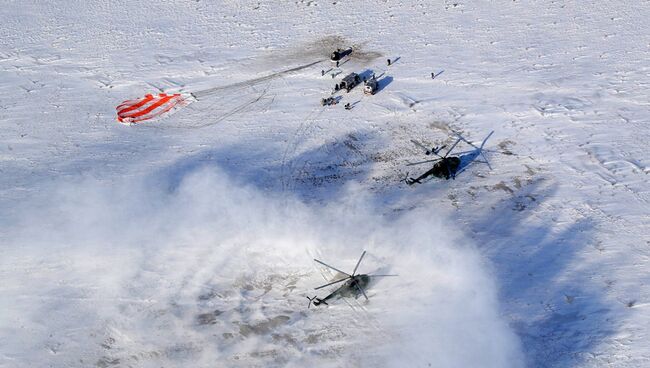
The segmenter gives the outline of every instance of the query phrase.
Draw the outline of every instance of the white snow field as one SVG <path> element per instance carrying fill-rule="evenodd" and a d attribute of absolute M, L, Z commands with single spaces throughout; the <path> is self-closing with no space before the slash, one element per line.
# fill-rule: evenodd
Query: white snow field
<path fill-rule="evenodd" d="M 650 155 L 647 148 L 650 140 L 650 3 L 626 1 L 321 1 L 220 2 L 180 1 L 4 1 L 0 14 L 0 367 L 650 367 Z M 410 139 L 430 145 L 453 144 L 455 131 L 477 144 L 494 129 L 486 145 L 491 170 L 471 152 L 464 154 L 465 169 L 453 180 L 434 179 L 409 187 L 401 179 L 423 173 L 431 166 L 406 164 L 428 158 Z M 165 118 L 128 126 L 117 122 L 114 108 L 125 100 L 162 92 L 194 92 L 199 100 Z M 306 296 L 324 296 L 335 288 L 313 289 L 338 277 L 312 260 L 318 258 L 350 273 L 363 249 L 368 252 L 359 269 L 364 273 L 386 273 L 400 276 L 373 279 L 366 291 L 370 300 L 346 298 L 308 309 Z M 380 77 L 380 92 L 366 97 L 358 86 L 333 107 L 319 105 L 343 76 L 352 71 Z M 353 46 L 353 56 L 337 69 L 327 58 L 335 48 Z M 455 152 L 473 150 L 463 141 Z"/>

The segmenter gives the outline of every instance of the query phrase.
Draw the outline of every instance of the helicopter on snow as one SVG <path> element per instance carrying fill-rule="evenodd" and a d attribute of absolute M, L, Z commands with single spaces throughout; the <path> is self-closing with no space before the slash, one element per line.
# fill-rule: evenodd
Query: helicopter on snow
<path fill-rule="evenodd" d="M 455 134 L 459 137 L 452 146 L 443 156 L 438 153 L 447 146 L 438 147 L 434 147 L 430 149 L 415 140 L 410 140 L 417 146 L 425 150 L 425 155 L 434 155 L 439 158 L 406 164 L 409 166 L 418 165 L 428 163 L 434 163 L 433 167 L 418 177 L 416 178 L 408 177 L 404 180 L 408 185 L 412 185 L 416 183 L 421 184 L 422 180 L 430 176 L 447 179 L 455 179 L 461 167 L 461 156 L 448 156 L 460 141 L 463 141 L 475 148 L 475 155 L 481 155 L 484 159 L 486 164 L 491 168 L 488 161 L 482 153 L 483 147 L 486 142 L 495 131 L 491 131 L 483 141 L 480 147 L 478 147 L 463 138 L 460 134 Z"/>
<path fill-rule="evenodd" d="M 308 309 L 312 303 L 316 306 L 323 304 L 328 305 L 327 301 L 337 297 L 357 297 L 362 294 L 367 301 L 369 299 L 364 291 L 370 282 L 371 277 L 377 277 L 398 276 L 396 275 L 381 275 L 355 274 L 362 260 L 366 253 L 366 251 L 364 250 L 355 267 L 351 275 L 327 264 L 317 259 L 313 259 L 320 264 L 338 272 L 346 276 L 346 277 L 340 279 L 315 288 L 316 290 L 345 281 L 345 283 L 322 299 L 315 296 L 311 298 L 307 297 L 309 301 Z"/>
<path fill-rule="evenodd" d="M 333 51 L 330 57 L 331 62 L 336 62 L 341 60 L 352 53 L 352 48 L 350 48 L 343 50 L 339 48 L 337 50 Z"/>

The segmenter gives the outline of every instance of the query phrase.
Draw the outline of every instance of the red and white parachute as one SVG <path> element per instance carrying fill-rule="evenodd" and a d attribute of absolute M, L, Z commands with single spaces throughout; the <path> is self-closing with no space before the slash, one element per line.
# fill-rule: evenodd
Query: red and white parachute
<path fill-rule="evenodd" d="M 148 94 L 142 98 L 138 99 L 124 101 L 120 105 L 116 107 L 117 115 L 117 120 L 121 123 L 128 124 L 132 124 L 147 120 L 156 119 L 169 114 L 174 111 L 189 104 L 196 99 L 190 94 L 180 94 L 182 93 L 170 94 L 161 93 L 156 95 Z"/>

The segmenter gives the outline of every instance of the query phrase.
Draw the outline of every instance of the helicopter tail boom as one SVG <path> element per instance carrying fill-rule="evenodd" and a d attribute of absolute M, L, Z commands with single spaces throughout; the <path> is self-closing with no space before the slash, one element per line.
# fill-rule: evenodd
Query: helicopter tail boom
<path fill-rule="evenodd" d="M 308 310 L 313 303 L 315 306 L 319 306 L 321 304 L 329 305 L 326 301 L 315 296 L 311 298 L 307 296 L 306 297 L 308 300 L 309 298 Z"/>

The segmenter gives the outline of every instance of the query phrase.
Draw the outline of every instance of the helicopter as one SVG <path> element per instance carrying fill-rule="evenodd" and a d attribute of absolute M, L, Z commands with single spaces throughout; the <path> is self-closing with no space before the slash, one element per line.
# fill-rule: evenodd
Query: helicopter
<path fill-rule="evenodd" d="M 352 53 L 352 48 L 350 48 L 343 50 L 339 48 L 337 50 L 333 51 L 330 57 L 331 62 L 336 62 L 341 60 Z"/>
<path fill-rule="evenodd" d="M 480 154 L 484 159 L 486 164 L 491 168 L 482 151 L 483 147 L 486 142 L 495 131 L 491 131 L 483 141 L 480 147 L 476 146 L 462 137 L 460 134 L 456 133 L 458 138 L 443 156 L 438 153 L 447 146 L 435 147 L 430 149 L 415 140 L 411 140 L 415 145 L 425 150 L 425 155 L 436 155 L 438 158 L 407 164 L 407 166 L 417 165 L 434 162 L 434 164 L 432 168 L 416 178 L 408 177 L 404 180 L 408 185 L 412 185 L 416 183 L 421 184 L 422 180 L 432 175 L 439 178 L 443 178 L 447 180 L 451 178 L 454 179 L 461 168 L 461 156 L 448 156 L 459 142 L 463 141 L 475 148 L 471 156 L 475 157 Z"/>
<path fill-rule="evenodd" d="M 311 298 L 307 297 L 309 301 L 308 309 L 313 303 L 316 307 L 322 304 L 329 305 L 327 301 L 337 297 L 357 297 L 362 294 L 368 301 L 368 297 L 364 291 L 367 287 L 372 277 L 377 277 L 398 276 L 396 275 L 381 275 L 355 274 L 362 260 L 366 253 L 365 249 L 351 274 L 344 272 L 317 259 L 314 259 L 316 262 L 340 273 L 346 276 L 346 277 L 340 279 L 315 288 L 316 290 L 345 281 L 346 282 L 324 298 L 319 298 L 315 296 Z"/>

